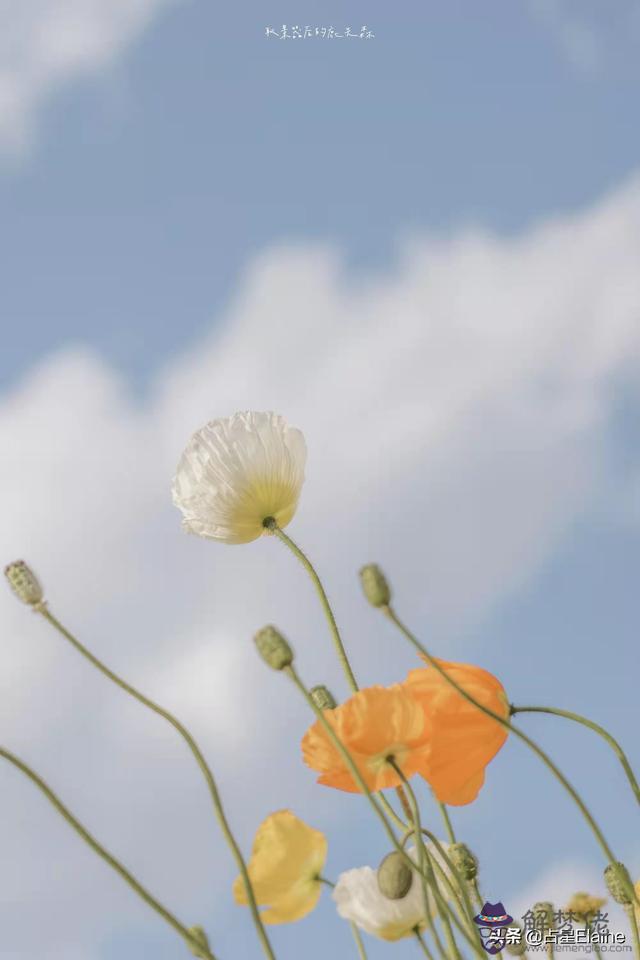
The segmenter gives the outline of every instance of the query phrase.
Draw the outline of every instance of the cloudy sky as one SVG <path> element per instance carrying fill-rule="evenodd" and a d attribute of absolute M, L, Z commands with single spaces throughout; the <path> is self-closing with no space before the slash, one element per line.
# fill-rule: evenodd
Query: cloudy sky
<path fill-rule="evenodd" d="M 309 715 L 285 682 L 257 663 L 250 636 L 265 622 L 277 622 L 295 645 L 303 678 L 347 694 L 312 592 L 299 566 L 272 540 L 231 548 L 184 536 L 168 493 L 175 463 L 190 433 L 208 419 L 248 408 L 277 410 L 305 432 L 309 449 L 307 481 L 291 532 L 318 561 L 361 684 L 400 680 L 415 664 L 412 654 L 360 598 L 356 573 L 363 561 L 379 560 L 394 584 L 399 610 L 438 654 L 480 663 L 501 677 L 513 702 L 562 706 L 594 717 L 621 739 L 637 764 L 637 572 L 640 562 L 640 131 L 635 121 L 640 73 L 640 8 L 634 0 L 511 0 L 383 3 L 214 3 L 198 0 L 0 0 L 1 525 L 4 562 L 23 556 L 39 571 L 54 612 L 109 664 L 183 717 L 211 759 L 238 836 L 248 851 L 256 825 L 270 811 L 287 806 L 329 835 L 328 875 L 380 860 L 387 851 L 361 800 L 318 787 L 298 756 Z M 232 905 L 233 864 L 212 820 L 205 786 L 173 731 L 111 687 L 5 590 L 0 596 L 3 652 L 0 686 L 1 741 L 40 771 L 90 829 L 186 922 L 204 924 L 220 960 L 261 957 L 244 910 Z M 10 960 L 172 960 L 187 954 L 180 941 L 89 853 L 19 773 L 0 766 L 0 957 Z M 484 896 L 520 914 L 534 898 L 563 902 L 575 889 L 602 889 L 600 852 L 567 798 L 518 743 L 509 743 L 492 765 L 478 802 L 454 812 L 455 827 L 481 859 Z M 612 755 L 584 730 L 541 717 L 522 720 L 584 791 L 617 854 L 640 875 L 634 801 Z M 326 897 L 310 919 L 272 932 L 279 960 L 353 955 L 349 931 Z M 372 30 L 372 38 L 279 40 L 264 34 L 285 24 Z M 413 943 L 393 948 L 368 940 L 370 958 L 416 955 Z M 441 830 L 428 790 L 421 789 L 426 821 Z"/>

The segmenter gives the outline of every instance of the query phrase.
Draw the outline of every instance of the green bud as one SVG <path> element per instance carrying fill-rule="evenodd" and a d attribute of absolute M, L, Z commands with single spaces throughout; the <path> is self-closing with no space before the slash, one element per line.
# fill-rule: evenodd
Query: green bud
<path fill-rule="evenodd" d="M 192 943 L 189 943 L 189 948 L 193 956 L 200 958 L 207 958 L 211 955 L 209 942 L 206 934 L 204 930 L 201 926 L 194 926 L 189 929 L 189 932 L 193 939 L 199 944 L 202 949 Z"/>
<path fill-rule="evenodd" d="M 360 579 L 365 596 L 372 606 L 379 608 L 389 605 L 391 598 L 391 591 L 388 583 L 383 573 L 378 565 L 374 564 L 370 564 L 363 567 L 360 571 Z"/>
<path fill-rule="evenodd" d="M 316 706 L 321 710 L 334 709 L 337 705 L 335 698 L 325 685 L 317 685 L 310 690 L 310 694 Z"/>
<path fill-rule="evenodd" d="M 526 953 L 527 947 L 526 941 L 524 936 L 524 932 L 518 924 L 510 924 L 510 928 L 517 928 L 520 935 L 519 942 L 506 944 L 505 948 L 506 952 L 513 956 L 520 956 Z"/>
<path fill-rule="evenodd" d="M 449 846 L 448 853 L 453 865 L 465 880 L 473 880 L 477 877 L 479 863 L 477 858 L 465 844 L 461 843 L 454 843 Z"/>
<path fill-rule="evenodd" d="M 282 670 L 293 662 L 294 656 L 291 648 L 285 639 L 274 626 L 269 625 L 258 631 L 254 638 L 258 650 L 263 660 L 271 667 L 276 670 Z"/>
<path fill-rule="evenodd" d="M 378 887 L 383 896 L 391 900 L 398 900 L 404 898 L 411 888 L 413 880 L 413 872 L 402 855 L 397 851 L 393 851 L 384 858 L 378 867 L 377 876 Z"/>
<path fill-rule="evenodd" d="M 633 903 L 633 885 L 629 872 L 623 863 L 619 862 L 613 862 L 605 868 L 604 875 L 606 885 L 611 895 L 616 902 L 627 907 Z"/>
<path fill-rule="evenodd" d="M 39 604 L 43 601 L 43 590 L 38 580 L 33 572 L 24 561 L 20 560 L 11 563 L 5 567 L 5 575 L 14 594 L 24 603 L 31 606 L 35 606 Z"/>
<path fill-rule="evenodd" d="M 533 905 L 532 911 L 534 915 L 536 923 L 539 924 L 542 922 L 544 933 L 553 929 L 554 909 L 552 903 L 548 902 L 539 902 Z"/>

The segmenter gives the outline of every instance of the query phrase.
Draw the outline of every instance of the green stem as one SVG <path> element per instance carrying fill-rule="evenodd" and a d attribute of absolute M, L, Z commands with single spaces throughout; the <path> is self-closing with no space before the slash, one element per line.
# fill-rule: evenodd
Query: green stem
<path fill-rule="evenodd" d="M 302 550 L 277 524 L 274 518 L 267 518 L 264 522 L 265 528 L 285 545 L 301 563 L 310 577 L 318 596 L 329 627 L 338 658 L 352 692 L 357 693 L 359 688 L 345 649 L 335 617 L 322 582 L 311 561 Z M 385 796 L 381 793 L 380 802 L 388 814 L 400 828 L 404 829 L 406 825 L 398 816 Z M 401 792 L 401 788 L 397 788 L 397 793 L 404 811 L 406 808 L 406 801 Z"/>
<path fill-rule="evenodd" d="M 367 960 L 367 956 L 363 941 L 359 930 L 355 923 L 351 922 L 350 925 L 360 960 Z"/>
<path fill-rule="evenodd" d="M 330 605 L 323 585 L 312 563 L 296 543 L 285 533 L 278 526 L 274 518 L 268 518 L 264 523 L 265 527 L 283 543 L 287 546 L 302 564 L 312 581 L 317 593 L 330 628 L 335 648 L 343 670 L 352 691 L 357 692 L 359 688 L 349 662 L 332 609 Z"/>
<path fill-rule="evenodd" d="M 193 937 L 188 929 L 168 910 L 148 892 L 126 868 L 96 840 L 93 836 L 76 818 L 41 777 L 25 763 L 5 748 L 0 747 L 0 755 L 30 779 L 39 789 L 68 824 L 87 844 L 101 858 L 133 889 L 135 893 L 179 934 L 189 946 L 198 948 L 202 952 L 205 948 Z M 211 960 L 215 960 L 214 955 L 209 950 L 204 955 Z"/>
<path fill-rule="evenodd" d="M 541 713 L 558 716 L 580 724 L 592 730 L 604 739 L 616 754 L 624 770 L 637 801 L 640 803 L 640 788 L 627 757 L 619 743 L 604 728 L 585 717 L 575 713 L 558 708 L 535 706 L 518 706 L 512 705 L 510 711 L 512 715 L 523 713 Z"/>
<path fill-rule="evenodd" d="M 445 804 L 438 802 L 438 804 L 443 820 L 449 841 L 452 844 L 457 843 L 453 827 L 447 808 Z"/>
<path fill-rule="evenodd" d="M 194 739 L 187 729 L 175 716 L 133 687 L 112 671 L 93 654 L 53 616 L 46 606 L 38 611 L 76 650 L 105 676 L 143 705 L 170 723 L 187 744 L 200 769 L 207 784 L 220 828 L 242 876 L 253 921 L 265 955 L 271 960 L 275 960 L 275 956 L 264 928 L 245 862 L 226 817 L 219 792 L 212 773 L 203 755 Z"/>
<path fill-rule="evenodd" d="M 632 903 L 625 907 L 631 928 L 636 958 L 640 958 L 640 937 L 636 912 L 635 908 Z"/>
<path fill-rule="evenodd" d="M 415 928 L 413 932 L 423 954 L 430 960 L 434 960 L 433 954 L 432 954 L 422 936 L 419 929 Z"/>
<path fill-rule="evenodd" d="M 376 815 L 380 821 L 387 836 L 394 847 L 401 852 L 410 866 L 415 866 L 402 847 L 393 829 L 362 776 L 351 755 L 330 725 L 323 712 L 316 704 L 294 667 L 292 665 L 284 668 L 282 672 L 288 676 L 302 695 L 325 731 L 335 748 L 339 753 L 361 792 L 365 795 Z"/>
<path fill-rule="evenodd" d="M 470 899 L 466 883 L 444 849 L 440 842 L 432 832 L 423 827 L 422 831 L 433 844 L 440 857 L 449 871 L 450 875 L 453 879 L 449 879 L 445 871 L 441 868 L 444 878 L 452 893 L 458 900 L 461 895 L 463 901 L 464 911 L 468 920 L 478 946 L 481 947 L 480 936 L 477 928 L 473 923 L 474 913 Z M 453 881 L 455 878 L 459 891 L 459 895 L 456 890 Z"/>
<path fill-rule="evenodd" d="M 511 732 L 529 747 L 540 759 L 573 799 L 593 833 L 609 864 L 617 861 L 603 834 L 589 810 L 577 791 L 542 748 L 526 734 L 506 719 L 482 704 L 474 698 L 449 675 L 403 623 L 390 606 L 379 608 L 392 621 L 409 641 L 427 661 L 446 681 L 454 689 L 470 703 L 477 707 L 481 712 L 490 717 Z"/>
<path fill-rule="evenodd" d="M 429 906 L 427 880 L 432 890 L 441 919 L 447 943 L 452 954 L 458 960 L 462 960 L 456 943 L 448 913 L 448 906 L 442 897 L 429 854 L 423 840 L 420 812 L 415 794 L 408 780 L 395 760 L 391 757 L 387 761 L 402 781 L 408 796 L 415 832 L 415 838 L 419 861 L 425 905 L 425 912 L 429 913 Z M 455 916 L 451 910 L 452 915 L 456 920 Z"/>

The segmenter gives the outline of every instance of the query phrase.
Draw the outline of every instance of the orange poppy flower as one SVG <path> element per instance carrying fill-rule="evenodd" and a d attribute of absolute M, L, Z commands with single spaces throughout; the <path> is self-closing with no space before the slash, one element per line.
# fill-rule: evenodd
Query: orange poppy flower
<path fill-rule="evenodd" d="M 361 690 L 344 703 L 333 709 L 324 711 L 324 715 L 354 760 L 363 779 L 372 792 L 399 785 L 402 779 L 388 762 L 389 756 L 393 758 L 407 778 L 418 771 L 427 760 L 429 720 L 420 703 L 404 685 L 397 684 L 388 688 L 376 686 Z M 320 772 L 319 783 L 349 792 L 361 791 L 321 723 L 317 720 L 302 739 L 303 760 L 309 767 Z"/>
<path fill-rule="evenodd" d="M 441 802 L 453 805 L 464 805 L 475 799 L 484 781 L 485 768 L 507 740 L 507 730 L 495 720 L 480 711 L 457 691 L 433 667 L 411 670 L 404 685 L 423 707 L 430 730 L 430 748 L 418 771 L 430 784 L 437 799 Z M 437 660 L 453 680 L 480 703 L 506 719 L 509 717 L 509 703 L 502 684 L 492 674 L 476 666 Z"/>

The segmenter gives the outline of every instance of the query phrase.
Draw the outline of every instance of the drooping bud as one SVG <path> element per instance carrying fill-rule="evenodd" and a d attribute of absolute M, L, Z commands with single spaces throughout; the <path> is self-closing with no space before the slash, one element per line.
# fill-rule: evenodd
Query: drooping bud
<path fill-rule="evenodd" d="M 453 865 L 465 880 L 473 880 L 477 877 L 479 863 L 477 858 L 469 848 L 463 843 L 455 843 L 450 845 L 447 851 Z"/>
<path fill-rule="evenodd" d="M 367 599 L 373 606 L 378 608 L 389 605 L 391 598 L 391 591 L 388 583 L 383 573 L 377 564 L 369 564 L 360 569 L 360 578 L 364 594 Z"/>
<path fill-rule="evenodd" d="M 321 710 L 334 709 L 337 705 L 335 698 L 325 685 L 317 685 L 310 690 L 310 694 L 316 706 Z"/>
<path fill-rule="evenodd" d="M 200 946 L 202 950 L 192 942 L 189 943 L 189 948 L 193 956 L 200 958 L 207 958 L 211 956 L 209 943 L 205 930 L 200 926 L 194 926 L 188 929 L 191 936 Z"/>
<path fill-rule="evenodd" d="M 519 939 L 515 942 L 506 943 L 505 948 L 506 952 L 513 956 L 520 956 L 526 953 L 527 945 L 523 929 L 517 924 L 513 923 L 509 925 L 511 930 L 517 928 L 519 932 Z"/>
<path fill-rule="evenodd" d="M 627 907 L 633 903 L 633 886 L 629 872 L 623 863 L 619 862 L 613 862 L 606 867 L 604 874 L 605 882 L 610 894 L 616 902 Z"/>
<path fill-rule="evenodd" d="M 384 858 L 378 867 L 377 876 L 378 887 L 383 896 L 391 900 L 399 900 L 405 897 L 411 888 L 413 880 L 413 872 L 402 855 L 397 851 L 393 851 Z"/>
<path fill-rule="evenodd" d="M 20 560 L 11 563 L 5 567 L 5 575 L 14 594 L 24 603 L 31 606 L 35 606 L 39 604 L 43 601 L 43 590 L 36 576 L 27 564 L 24 561 Z"/>
<path fill-rule="evenodd" d="M 532 909 L 538 929 L 542 929 L 545 933 L 553 929 L 554 911 L 552 903 L 548 902 L 539 902 L 534 905 Z"/>
<path fill-rule="evenodd" d="M 263 660 L 271 667 L 276 670 L 282 670 L 293 662 L 294 656 L 290 645 L 274 626 L 268 625 L 257 632 L 254 638 L 257 648 Z"/>
<path fill-rule="evenodd" d="M 572 896 L 567 905 L 566 912 L 571 914 L 577 921 L 586 924 L 591 924 L 599 910 L 607 902 L 605 898 L 597 897 L 585 892 L 577 892 Z"/>

